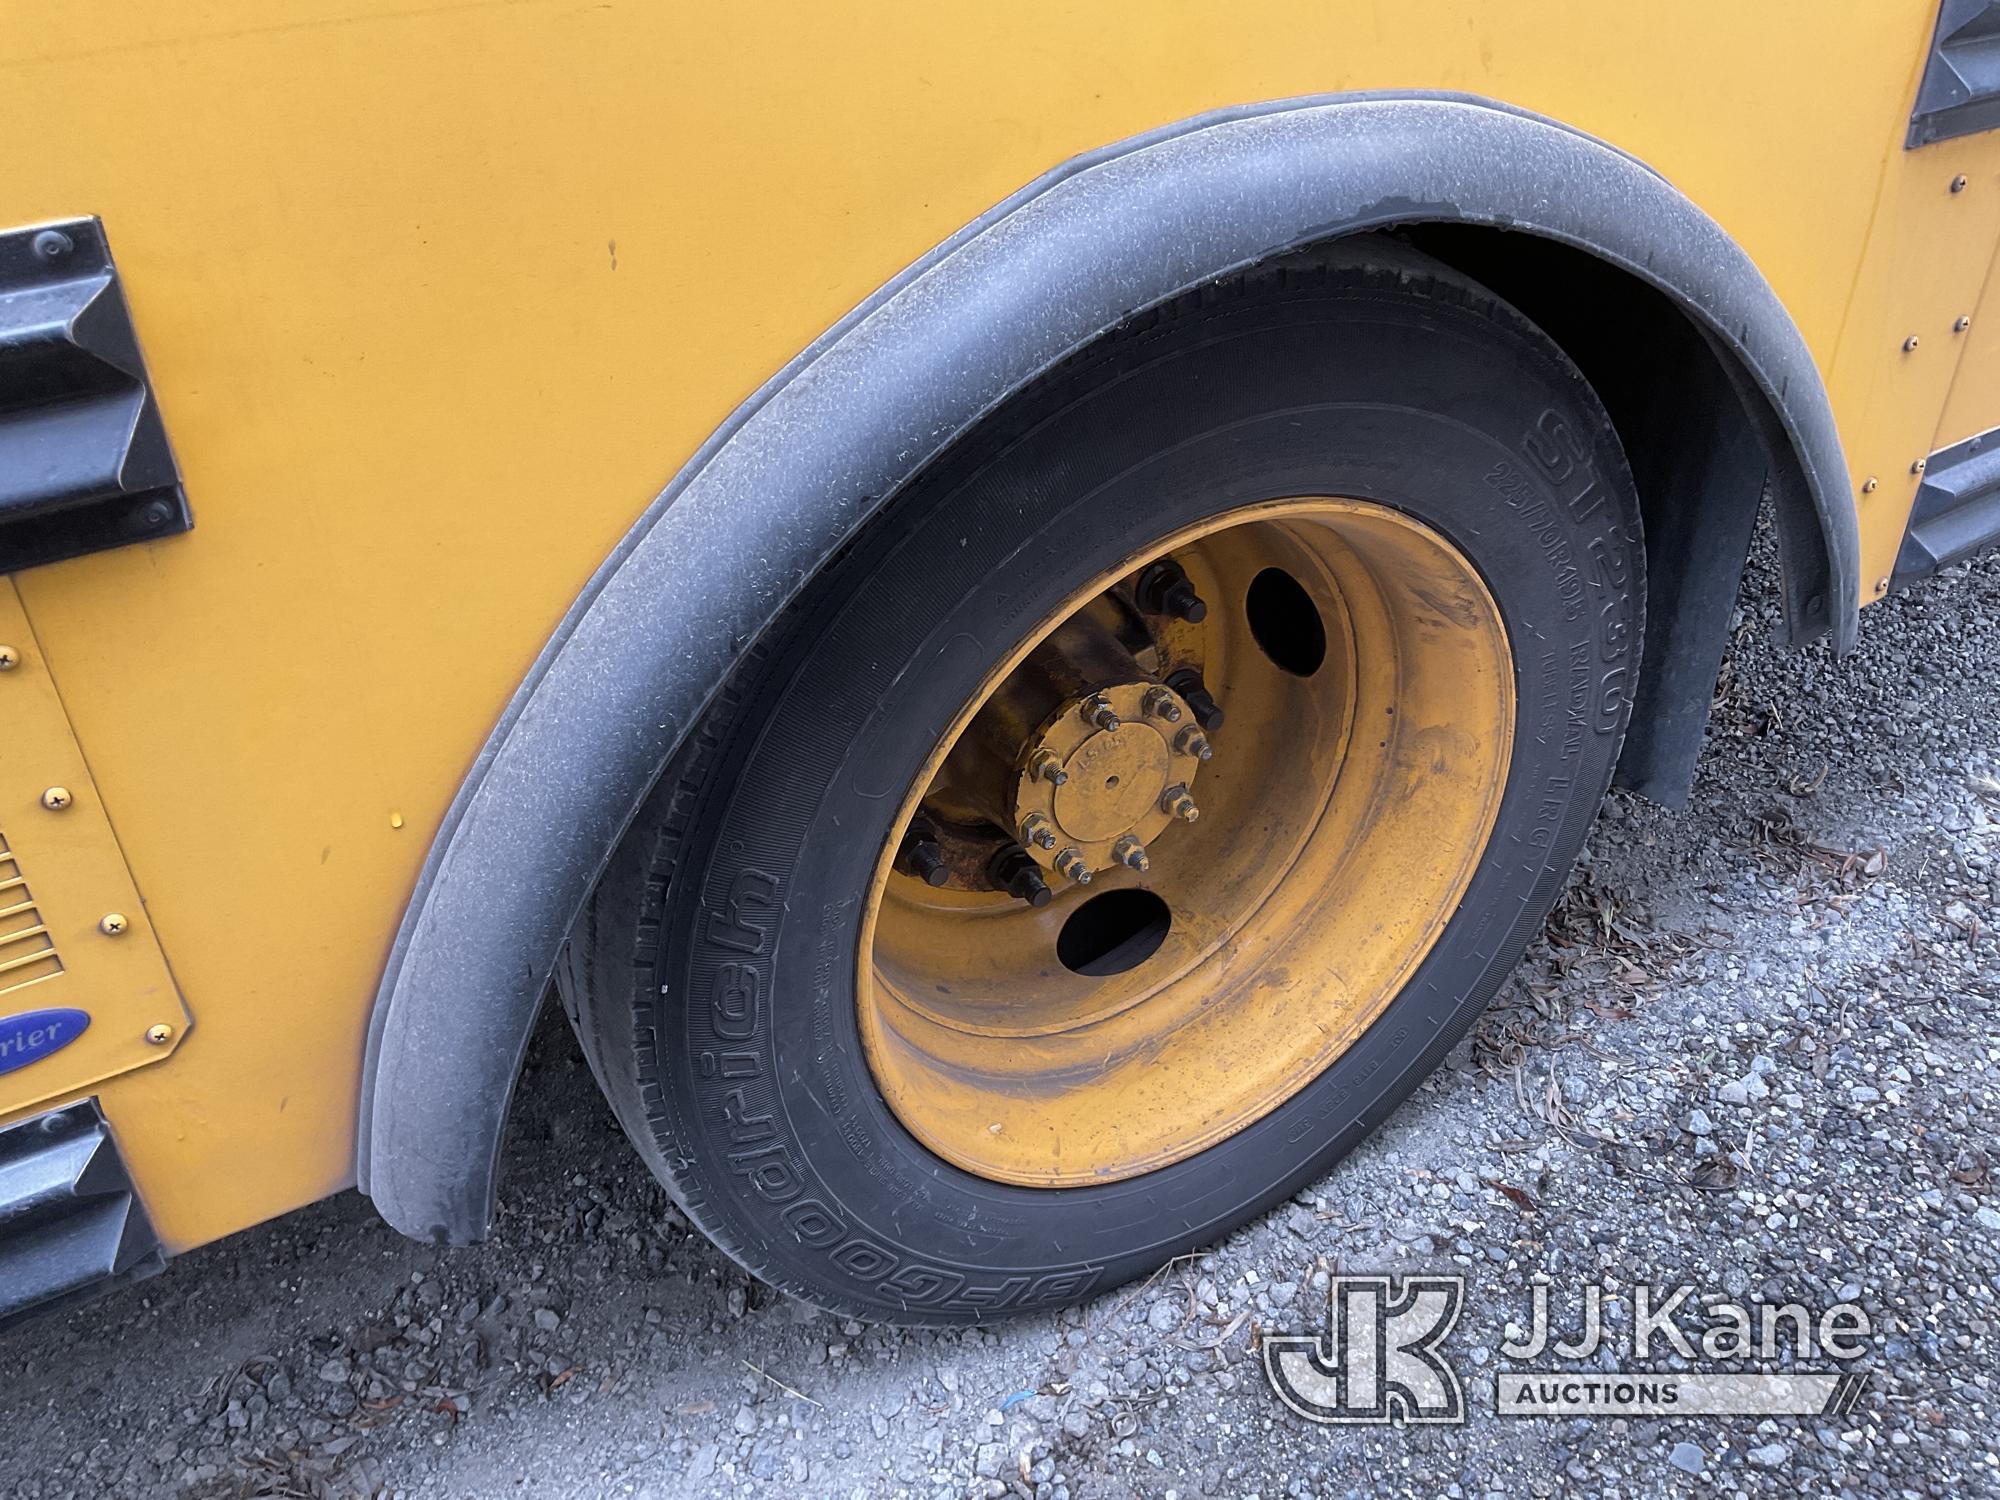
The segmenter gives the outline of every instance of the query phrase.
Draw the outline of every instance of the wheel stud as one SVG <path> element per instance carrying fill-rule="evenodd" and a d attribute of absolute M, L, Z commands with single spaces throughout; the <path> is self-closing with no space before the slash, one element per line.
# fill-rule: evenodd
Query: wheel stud
<path fill-rule="evenodd" d="M 1193 756 L 1203 762 L 1209 761 L 1213 754 L 1212 746 L 1198 726 L 1190 725 L 1180 731 L 1173 742 L 1176 753 Z"/>
<path fill-rule="evenodd" d="M 1046 906 L 1053 899 L 1053 893 L 1032 858 L 1018 845 L 1008 845 L 994 857 L 989 872 L 994 881 L 1011 895 L 1035 908 Z"/>
<path fill-rule="evenodd" d="M 1159 806 L 1161 810 L 1186 822 L 1196 821 L 1201 815 L 1185 784 L 1177 783 L 1163 791 Z"/>
<path fill-rule="evenodd" d="M 1147 690 L 1141 702 L 1145 712 L 1168 723 L 1178 722 L 1182 717 L 1182 712 L 1171 691 L 1163 687 L 1156 686 Z"/>
<path fill-rule="evenodd" d="M 1040 813 L 1031 813 L 1021 824 L 1021 833 L 1024 841 L 1044 849 L 1053 848 L 1056 842 L 1055 833 L 1047 818 Z"/>
<path fill-rule="evenodd" d="M 1143 872 L 1149 868 L 1150 862 L 1144 846 L 1137 838 L 1127 835 L 1119 839 L 1114 846 L 1113 855 L 1119 862 L 1136 871 Z"/>
<path fill-rule="evenodd" d="M 1079 886 L 1091 883 L 1092 873 L 1080 852 L 1075 847 L 1066 847 L 1055 857 L 1055 867 L 1058 873 Z"/>
<path fill-rule="evenodd" d="M 1036 751 L 1031 759 L 1030 768 L 1035 777 L 1054 786 L 1061 786 L 1067 783 L 1068 777 L 1059 758 L 1050 750 L 1042 749 Z"/>
<path fill-rule="evenodd" d="M 1206 616 L 1206 605 L 1190 584 L 1184 580 L 1168 590 L 1164 600 L 1168 613 L 1188 623 L 1200 623 Z"/>
<path fill-rule="evenodd" d="M 1106 732 L 1116 732 L 1121 726 L 1121 721 L 1107 698 L 1100 694 L 1095 694 L 1082 706 L 1087 720 L 1097 728 Z"/>
<path fill-rule="evenodd" d="M 1206 618 L 1207 607 L 1180 566 L 1171 560 L 1162 560 L 1148 567 L 1141 576 L 1135 591 L 1140 608 L 1149 613 L 1164 614 L 1196 625 Z"/>
<path fill-rule="evenodd" d="M 1188 705 L 1201 728 L 1211 733 L 1220 728 L 1224 717 L 1223 712 L 1212 695 L 1207 690 L 1199 671 L 1189 668 L 1176 673 L 1167 679 L 1167 683 Z"/>
<path fill-rule="evenodd" d="M 928 886 L 938 888 L 947 884 L 950 872 L 944 860 L 941 847 L 930 824 L 921 821 L 913 823 L 902 844 L 896 864 L 899 869 L 920 879 Z"/>

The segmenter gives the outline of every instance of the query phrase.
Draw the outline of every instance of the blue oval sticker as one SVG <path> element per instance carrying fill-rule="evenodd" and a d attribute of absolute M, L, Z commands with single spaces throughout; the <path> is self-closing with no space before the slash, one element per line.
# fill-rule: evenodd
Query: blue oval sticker
<path fill-rule="evenodd" d="M 81 1036 L 90 1024 L 91 1015 L 78 1009 L 62 1008 L 25 1012 L 0 1018 L 0 1075 L 28 1065 L 64 1048 Z"/>

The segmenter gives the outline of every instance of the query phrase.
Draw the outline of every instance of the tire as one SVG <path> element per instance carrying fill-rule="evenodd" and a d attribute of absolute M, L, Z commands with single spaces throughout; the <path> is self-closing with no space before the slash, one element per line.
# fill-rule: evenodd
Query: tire
<path fill-rule="evenodd" d="M 1557 896 L 1608 784 L 1627 722 L 1643 629 L 1643 550 L 1635 489 L 1609 418 L 1579 372 L 1535 326 L 1468 279 L 1393 242 L 1365 239 L 1255 270 L 1161 308 L 1076 356 L 953 446 L 824 567 L 778 624 L 751 649 L 656 785 L 575 930 L 558 980 L 587 1057 L 625 1130 L 689 1216 L 746 1269 L 788 1293 L 843 1315 L 908 1324 L 964 1323 L 1085 1298 L 1204 1245 L 1318 1178 L 1384 1119 L 1461 1037 L 1511 969 Z M 1220 507 L 1293 495 L 1355 496 L 1420 523 L 1468 558 L 1504 621 L 1515 710 L 1489 838 L 1468 853 L 1462 896 L 1380 1013 L 1304 1085 L 1229 1135 L 1157 1167 L 1079 1185 L 1031 1186 L 969 1171 L 926 1146 L 885 1101 L 861 1033 L 859 955 L 870 883 L 896 826 L 896 801 L 996 660 L 1091 575 Z"/>

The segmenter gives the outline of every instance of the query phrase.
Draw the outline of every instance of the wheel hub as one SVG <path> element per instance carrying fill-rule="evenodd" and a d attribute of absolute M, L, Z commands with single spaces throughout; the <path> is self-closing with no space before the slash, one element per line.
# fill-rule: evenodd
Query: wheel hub
<path fill-rule="evenodd" d="M 1073 695 L 1027 744 L 1013 791 L 1014 820 L 1023 845 L 1041 866 L 1079 883 L 1117 864 L 1143 870 L 1151 863 L 1147 847 L 1174 821 L 1193 821 L 1198 814 L 1190 790 L 1208 746 L 1187 703 L 1172 689 L 1143 678 Z"/>

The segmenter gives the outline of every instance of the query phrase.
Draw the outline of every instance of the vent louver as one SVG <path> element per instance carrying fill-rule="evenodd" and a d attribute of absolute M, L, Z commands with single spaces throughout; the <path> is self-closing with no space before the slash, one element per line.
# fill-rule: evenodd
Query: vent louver
<path fill-rule="evenodd" d="M 0 831 L 0 996 L 62 973 L 64 966 L 33 899 L 25 878 L 4 833 Z"/>

